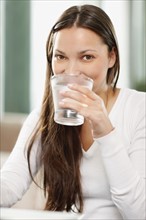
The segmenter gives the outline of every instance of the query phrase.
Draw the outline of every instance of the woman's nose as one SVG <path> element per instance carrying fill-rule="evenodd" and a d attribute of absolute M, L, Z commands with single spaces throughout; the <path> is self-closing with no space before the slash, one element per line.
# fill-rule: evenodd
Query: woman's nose
<path fill-rule="evenodd" d="M 65 68 L 64 71 L 65 74 L 80 74 L 81 71 L 77 62 L 73 61 L 75 62 L 69 62 Z"/>

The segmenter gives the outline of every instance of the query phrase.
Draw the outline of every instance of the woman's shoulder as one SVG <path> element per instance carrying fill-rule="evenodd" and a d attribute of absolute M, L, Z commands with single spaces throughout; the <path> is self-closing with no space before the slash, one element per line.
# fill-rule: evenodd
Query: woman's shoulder
<path fill-rule="evenodd" d="M 30 112 L 28 116 L 29 117 L 35 117 L 39 118 L 41 113 L 41 106 L 38 106 L 36 107 L 32 110 Z"/>
<path fill-rule="evenodd" d="M 141 104 L 145 104 L 144 103 L 146 100 L 146 93 L 142 91 L 134 90 L 136 89 L 125 88 L 121 88 L 120 95 L 121 100 L 122 100 L 130 104 L 131 105 L 135 105 L 135 106 L 141 103 Z"/>
<path fill-rule="evenodd" d="M 126 88 L 121 88 L 121 92 L 124 93 L 125 93 L 125 95 L 133 97 L 139 97 L 142 96 L 140 97 L 145 96 L 146 93 L 143 91 L 139 91 L 134 89 Z"/>
<path fill-rule="evenodd" d="M 120 92 L 121 93 L 119 99 L 120 97 L 120 103 L 118 107 L 119 107 L 120 111 L 122 111 L 125 116 L 126 118 L 127 116 L 127 121 L 129 118 L 129 120 L 131 119 L 135 121 L 138 120 L 138 121 L 144 118 L 146 113 L 145 111 L 146 99 L 146 93 L 141 91 L 139 91 L 132 89 L 126 88 L 122 88 Z"/>
<path fill-rule="evenodd" d="M 142 115 L 146 114 L 145 113 L 146 95 L 146 93 L 141 91 L 133 90 L 135 89 L 125 88 L 120 88 L 120 92 L 119 93 L 116 101 L 114 105 L 110 115 L 116 115 L 121 113 L 123 116 L 123 114 L 128 117 L 134 116 L 132 117 L 134 117 L 141 112 Z"/>
<path fill-rule="evenodd" d="M 26 119 L 24 122 L 23 127 L 26 126 L 31 128 L 35 128 L 37 124 L 39 121 L 41 113 L 41 107 L 39 107 L 41 106 L 37 107 L 32 110 L 31 110 Z"/>

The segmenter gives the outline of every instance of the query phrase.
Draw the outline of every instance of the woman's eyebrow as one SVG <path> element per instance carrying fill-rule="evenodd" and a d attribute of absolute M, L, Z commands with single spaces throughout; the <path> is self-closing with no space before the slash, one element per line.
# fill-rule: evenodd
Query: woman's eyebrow
<path fill-rule="evenodd" d="M 80 51 L 79 54 L 83 54 L 89 52 L 96 52 L 97 54 L 97 51 L 93 49 L 85 49 L 87 50 Z"/>
<path fill-rule="evenodd" d="M 78 54 L 83 54 L 89 52 L 94 52 L 95 53 L 96 52 L 97 54 L 97 51 L 93 49 L 87 49 L 85 50 L 79 51 Z M 63 55 L 67 54 L 66 53 L 58 49 L 56 49 L 55 52 L 57 52 Z"/>
<path fill-rule="evenodd" d="M 62 51 L 58 49 L 57 49 L 54 51 L 64 55 L 65 53 Z"/>

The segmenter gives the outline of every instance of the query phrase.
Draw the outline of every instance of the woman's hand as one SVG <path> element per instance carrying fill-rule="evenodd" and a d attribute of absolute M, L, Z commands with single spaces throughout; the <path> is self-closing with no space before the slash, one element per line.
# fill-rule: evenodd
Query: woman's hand
<path fill-rule="evenodd" d="M 59 103 L 60 107 L 64 108 L 68 108 L 72 109 L 76 111 L 87 119 L 88 119 L 91 125 L 92 130 L 93 134 L 93 138 L 98 138 L 106 135 L 112 131 L 113 127 L 108 117 L 107 111 L 104 104 L 103 100 L 96 94 L 92 91 L 85 87 L 77 85 L 78 84 L 72 84 L 68 85 L 69 89 L 71 89 L 67 91 L 63 91 L 59 92 L 64 96 L 64 99 Z"/>

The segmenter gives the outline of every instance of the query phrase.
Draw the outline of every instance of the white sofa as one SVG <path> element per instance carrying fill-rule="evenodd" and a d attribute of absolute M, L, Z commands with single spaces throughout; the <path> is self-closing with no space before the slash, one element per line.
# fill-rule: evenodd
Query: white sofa
<path fill-rule="evenodd" d="M 0 124 L 0 166 L 2 167 L 4 163 L 7 159 L 9 155 L 13 148 L 18 136 L 19 132 L 24 121 L 26 117 L 26 115 L 22 114 L 14 114 L 10 113 L 12 114 L 6 114 L 1 117 Z M 38 209 L 43 209 L 45 204 L 45 200 L 43 192 L 44 191 L 40 189 L 33 183 L 32 183 L 29 189 L 23 197 L 21 201 L 19 201 L 13 206 L 14 208 L 29 209 L 35 209 L 40 210 Z M 36 177 L 39 182 L 40 180 L 40 173 L 38 173 Z"/>

